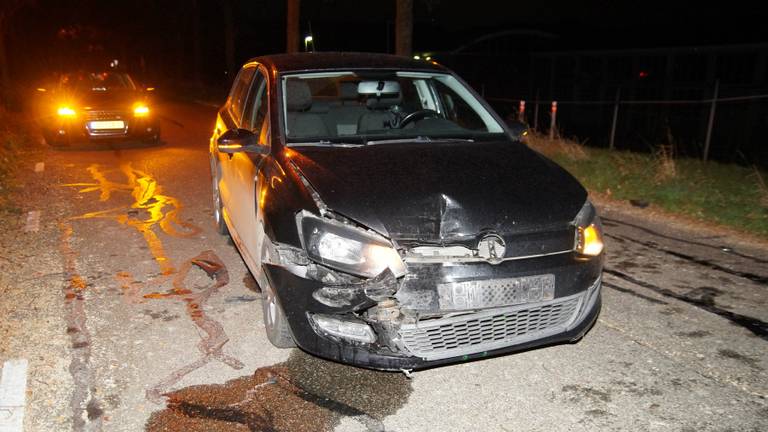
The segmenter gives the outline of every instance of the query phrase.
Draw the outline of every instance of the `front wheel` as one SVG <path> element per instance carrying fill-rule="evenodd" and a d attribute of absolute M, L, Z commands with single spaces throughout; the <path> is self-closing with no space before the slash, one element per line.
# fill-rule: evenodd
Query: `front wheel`
<path fill-rule="evenodd" d="M 285 314 L 276 297 L 266 286 L 262 290 L 262 299 L 263 319 L 266 333 L 269 340 L 276 348 L 292 348 L 296 346 Z"/>
<path fill-rule="evenodd" d="M 212 165 L 212 169 L 211 173 L 212 177 L 212 189 L 214 213 L 214 218 L 217 232 L 222 235 L 228 235 L 229 232 L 223 217 L 223 207 L 220 192 L 218 185 L 218 180 L 217 170 L 215 169 L 215 165 Z"/>

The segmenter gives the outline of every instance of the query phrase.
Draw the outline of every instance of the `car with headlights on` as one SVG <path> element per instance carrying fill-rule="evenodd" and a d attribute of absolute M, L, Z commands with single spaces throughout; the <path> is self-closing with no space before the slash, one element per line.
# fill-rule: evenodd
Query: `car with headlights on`
<path fill-rule="evenodd" d="M 217 230 L 231 237 L 262 291 L 263 320 L 268 338 L 277 347 L 295 346 L 320 357 L 360 366 L 386 370 L 408 370 L 493 356 L 550 344 L 579 340 L 595 322 L 601 306 L 601 278 L 604 255 L 601 222 L 583 187 L 561 167 L 519 142 L 497 113 L 454 73 L 433 62 L 380 54 L 346 53 L 301 53 L 258 57 L 242 66 L 226 102 L 218 113 L 210 143 L 214 214 Z"/>
<path fill-rule="evenodd" d="M 59 76 L 58 82 L 50 88 L 40 87 L 37 91 L 44 102 L 39 104 L 38 122 L 41 126 L 44 138 L 52 146 L 61 147 L 87 143 L 99 145 L 128 141 L 156 144 L 160 139 L 160 130 L 159 119 L 150 104 L 151 89 L 141 88 L 126 72 L 110 71 L 64 73 Z"/>

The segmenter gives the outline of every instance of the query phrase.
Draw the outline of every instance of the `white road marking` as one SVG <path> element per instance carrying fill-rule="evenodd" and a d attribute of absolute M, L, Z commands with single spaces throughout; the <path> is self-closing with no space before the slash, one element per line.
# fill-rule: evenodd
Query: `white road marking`
<path fill-rule="evenodd" d="M 2 376 L 0 379 L 0 432 L 22 432 L 27 380 L 27 375 L 28 361 L 24 359 L 7 360 L 2 367 Z"/>
<path fill-rule="evenodd" d="M 34 211 L 30 211 L 27 216 L 26 223 L 24 230 L 26 232 L 39 232 L 40 218 L 41 212 L 36 210 Z"/>
<path fill-rule="evenodd" d="M 45 168 L 45 166 L 44 162 L 39 162 L 35 164 L 35 166 L 34 171 L 37 173 L 43 172 Z"/>

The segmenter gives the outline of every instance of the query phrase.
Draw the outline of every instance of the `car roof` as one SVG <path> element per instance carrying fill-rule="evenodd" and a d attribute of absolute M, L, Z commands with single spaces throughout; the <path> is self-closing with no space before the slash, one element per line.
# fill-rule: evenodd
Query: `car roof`
<path fill-rule="evenodd" d="M 355 69 L 388 69 L 422 71 L 432 71 L 447 72 L 447 69 L 435 62 L 414 59 L 407 57 L 376 53 L 328 52 L 309 52 L 311 53 L 277 54 L 258 57 L 249 60 L 253 62 L 258 62 L 280 73 L 306 71 Z"/>

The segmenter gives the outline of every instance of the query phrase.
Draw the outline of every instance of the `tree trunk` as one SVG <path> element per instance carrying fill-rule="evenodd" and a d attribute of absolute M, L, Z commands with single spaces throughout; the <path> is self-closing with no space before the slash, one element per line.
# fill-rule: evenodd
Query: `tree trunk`
<path fill-rule="evenodd" d="M 396 12 L 395 35 L 396 39 L 395 44 L 395 54 L 403 56 L 412 56 L 413 20 L 413 0 L 396 0 Z"/>
<path fill-rule="evenodd" d="M 202 85 L 201 72 L 202 61 L 200 23 L 200 8 L 197 0 L 192 0 L 191 5 L 191 16 L 190 18 L 192 30 L 192 52 L 193 78 L 196 85 Z"/>
<path fill-rule="evenodd" d="M 295 53 L 299 51 L 300 37 L 300 28 L 299 24 L 300 18 L 300 0 L 287 0 L 287 9 L 286 13 L 287 17 L 286 49 L 286 53 Z"/>
<path fill-rule="evenodd" d="M 1 99 L 5 100 L 5 95 L 10 87 L 10 77 L 6 52 L 5 37 L 7 29 L 5 27 L 6 20 L 4 14 L 0 13 L 0 93 L 3 97 Z"/>
<path fill-rule="evenodd" d="M 225 27 L 224 32 L 225 44 L 225 63 L 228 76 L 230 76 L 235 70 L 235 37 L 236 31 L 233 16 L 233 6 L 231 0 L 225 0 L 223 3 L 224 23 Z"/>

